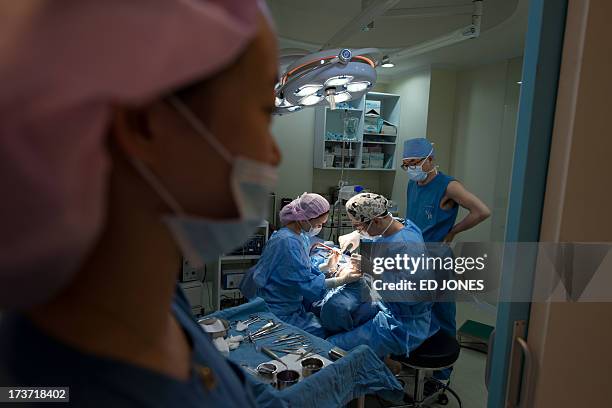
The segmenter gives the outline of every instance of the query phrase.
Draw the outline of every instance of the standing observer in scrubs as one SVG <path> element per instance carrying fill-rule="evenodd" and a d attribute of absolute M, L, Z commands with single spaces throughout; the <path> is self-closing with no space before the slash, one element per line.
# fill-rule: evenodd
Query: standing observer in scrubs
<path fill-rule="evenodd" d="M 420 228 L 426 243 L 437 243 L 448 244 L 452 242 L 456 235 L 474 227 L 490 216 L 490 210 L 480 199 L 466 189 L 460 182 L 438 170 L 434 160 L 435 154 L 433 144 L 425 138 L 413 138 L 405 141 L 404 145 L 402 169 L 406 170 L 409 180 L 407 191 L 407 206 L 406 219 L 411 221 Z M 453 337 L 456 337 L 456 305 L 453 301 L 435 302 L 433 311 L 442 331 Z M 427 245 L 431 256 L 445 256 L 451 251 L 443 245 Z M 456 223 L 459 205 L 469 212 L 460 222 Z M 438 379 L 445 380 L 449 378 L 451 369 L 435 373 Z"/>
<path fill-rule="evenodd" d="M 329 203 L 324 197 L 314 193 L 305 193 L 282 208 L 280 212 L 280 220 L 284 227 L 273 233 L 266 245 L 259 261 L 247 274 L 241 284 L 241 291 L 249 298 L 256 296 L 263 298 L 272 312 L 282 320 L 317 336 L 324 338 L 326 334 L 317 316 L 307 311 L 305 306 L 323 298 L 327 289 L 358 280 L 361 276 L 349 268 L 344 269 L 338 277 L 327 278 L 318 266 L 313 265 L 310 258 L 310 238 L 317 236 L 327 221 L 330 207 Z M 333 255 L 328 264 L 332 270 L 338 265 L 339 253 Z"/>
<path fill-rule="evenodd" d="M 0 385 L 19 387 L 69 387 L 70 407 L 255 407 L 253 395 L 240 368 L 224 359 L 192 317 L 190 307 L 176 280 L 182 255 L 197 266 L 241 244 L 266 215 L 268 193 L 274 186 L 280 155 L 269 130 L 278 65 L 275 36 L 257 1 L 156 0 L 145 2 L 82 0 L 68 3 L 44 0 L 13 8 L 17 2 L 2 2 L 0 15 L 22 20 L 15 33 L 0 24 L 0 84 L 0 215 L 3 228 L 0 245 L 0 308 L 4 311 L 0 327 Z M 228 122 L 239 111 L 240 120 Z"/>
<path fill-rule="evenodd" d="M 406 292 L 391 293 L 387 291 L 381 291 L 379 306 L 380 310 L 372 319 L 352 330 L 329 337 L 328 341 L 348 351 L 361 344 L 370 346 L 380 358 L 390 355 L 407 355 L 431 336 L 437 332 L 438 327 L 432 317 L 432 302 L 422 298 L 423 294 L 412 296 Z M 346 209 L 353 226 L 362 237 L 371 241 L 372 250 L 369 257 L 392 258 L 405 256 L 418 257 L 426 251 L 421 231 L 408 219 L 405 225 L 394 219 L 388 210 L 389 206 L 387 199 L 381 195 L 370 193 L 362 193 L 351 198 L 346 204 Z M 400 282 L 404 280 L 426 279 L 430 276 L 425 269 L 412 274 L 401 270 L 389 269 L 382 274 L 382 280 L 387 283 Z"/>

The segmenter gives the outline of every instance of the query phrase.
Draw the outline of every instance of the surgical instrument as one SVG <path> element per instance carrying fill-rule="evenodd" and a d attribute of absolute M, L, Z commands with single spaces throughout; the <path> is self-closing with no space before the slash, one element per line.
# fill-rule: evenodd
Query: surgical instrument
<path fill-rule="evenodd" d="M 281 336 L 276 340 L 272 343 L 280 343 L 289 341 L 294 340 L 305 340 L 305 337 L 302 335 L 296 335 L 292 336 L 288 335 L 283 335 L 285 336 Z"/>
<path fill-rule="evenodd" d="M 260 351 L 282 364 L 288 369 L 288 368 L 287 364 L 283 361 L 281 359 L 279 356 L 269 349 L 265 347 L 258 347 L 259 351 Z"/>
<path fill-rule="evenodd" d="M 321 351 L 320 349 L 317 349 L 313 347 L 313 348 L 310 349 L 304 352 L 305 353 L 296 360 L 299 361 L 303 359 L 308 356 L 315 354 Z"/>

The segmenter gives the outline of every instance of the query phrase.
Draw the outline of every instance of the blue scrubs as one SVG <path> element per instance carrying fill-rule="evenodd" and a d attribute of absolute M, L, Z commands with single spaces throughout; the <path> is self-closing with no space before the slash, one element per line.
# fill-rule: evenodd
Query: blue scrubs
<path fill-rule="evenodd" d="M 216 350 L 209 337 L 192 318 L 191 309 L 181 289 L 177 287 L 177 292 L 172 308 L 173 313 L 192 343 L 192 374 L 190 379 L 181 381 L 141 367 L 80 351 L 49 336 L 41 331 L 24 316 L 13 313 L 4 316 L 0 324 L 0 382 L 4 386 L 69 386 L 70 407 L 108 408 L 139 407 L 200 407 L 205 406 L 256 407 L 250 387 L 246 384 L 244 374 L 239 367 L 227 360 Z M 206 386 L 197 371 L 203 367 L 210 368 L 216 385 L 210 387 Z M 16 404 L 25 407 L 36 404 Z"/>
<path fill-rule="evenodd" d="M 442 209 L 440 206 L 448 185 L 454 178 L 443 173 L 439 172 L 428 184 L 420 185 L 414 181 L 409 181 L 407 191 L 407 211 L 406 218 L 415 223 L 422 231 L 425 242 L 442 242 L 455 224 L 458 212 L 458 204 L 449 209 Z M 445 302 L 435 302 L 433 309 L 433 313 L 442 331 L 452 337 L 456 337 L 456 306 L 454 302 L 447 301 Z M 442 371 L 442 379 L 448 379 L 451 369 Z M 446 256 L 439 253 L 438 256 Z"/>
<path fill-rule="evenodd" d="M 350 331 L 329 337 L 328 341 L 344 349 L 349 350 L 361 344 L 370 346 L 379 357 L 383 357 L 389 354 L 400 355 L 407 355 L 439 329 L 432 317 L 432 302 L 417 300 L 411 301 L 407 299 L 399 301 L 388 300 L 387 294 L 379 292 L 382 298 L 378 305 L 380 309 L 373 319 Z M 376 239 L 373 244 L 372 257 L 390 257 L 394 258 L 397 254 L 402 255 L 419 256 L 426 251 L 420 231 L 412 222 L 408 221 L 403 229 L 389 236 Z M 398 271 L 388 271 L 381 276 L 385 282 L 398 281 L 402 279 L 424 279 L 426 271 L 417 272 L 418 275 L 410 276 Z"/>
<path fill-rule="evenodd" d="M 325 281 L 325 276 L 311 260 L 309 254 L 310 241 L 306 235 L 296 233 L 285 227 L 273 233 L 266 245 L 259 261 L 245 276 L 241 285 L 241 291 L 249 300 L 255 296 L 263 298 L 272 312 L 282 320 L 290 324 L 298 327 L 314 335 L 324 338 L 326 333 L 316 315 L 307 311 L 305 306 L 323 298 L 326 292 Z"/>
<path fill-rule="evenodd" d="M 448 184 L 455 179 L 439 171 L 438 174 L 428 183 L 420 186 L 417 182 L 410 180 L 407 189 L 407 211 L 406 218 L 410 220 L 420 228 L 425 242 L 442 242 L 445 237 L 455 224 L 458 212 L 458 204 L 449 209 L 443 209 L 439 206 L 445 194 Z"/>

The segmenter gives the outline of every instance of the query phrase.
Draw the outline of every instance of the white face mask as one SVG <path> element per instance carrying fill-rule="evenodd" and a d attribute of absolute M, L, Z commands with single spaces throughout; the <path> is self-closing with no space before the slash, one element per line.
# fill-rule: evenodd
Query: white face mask
<path fill-rule="evenodd" d="M 309 222 L 311 221 L 307 221 L 310 227 L 311 228 L 307 231 L 304 231 L 304 232 L 307 236 L 312 237 L 317 236 L 321 231 L 323 226 L 315 227 Z"/>
<path fill-rule="evenodd" d="M 414 166 L 407 166 L 406 171 L 408 176 L 410 180 L 417 181 L 421 181 L 425 180 L 430 172 L 435 171 L 435 168 L 428 172 L 424 171 L 422 167 L 433 152 L 433 148 L 428 155 L 422 160 L 421 164 Z"/>
<path fill-rule="evenodd" d="M 230 188 L 239 213 L 239 218 L 228 220 L 216 220 L 186 215 L 181 206 L 148 168 L 139 160 L 132 160 L 135 167 L 142 176 L 172 210 L 174 214 L 163 218 L 184 255 L 193 267 L 201 267 L 207 262 L 214 261 L 221 255 L 238 247 L 246 241 L 257 226 L 265 220 L 268 214 L 269 193 L 274 189 L 278 177 L 276 167 L 240 156 L 234 157 L 228 151 L 182 101 L 175 96 L 171 96 L 169 102 L 200 136 L 204 138 L 232 167 L 230 179 Z"/>
<path fill-rule="evenodd" d="M 383 236 L 385 232 L 389 229 L 393 222 L 395 220 L 391 216 L 391 220 L 381 233 L 376 235 L 371 235 L 367 232 L 371 226 L 373 220 L 370 221 L 367 227 L 363 230 L 359 231 L 359 232 L 363 238 L 374 240 Z"/>

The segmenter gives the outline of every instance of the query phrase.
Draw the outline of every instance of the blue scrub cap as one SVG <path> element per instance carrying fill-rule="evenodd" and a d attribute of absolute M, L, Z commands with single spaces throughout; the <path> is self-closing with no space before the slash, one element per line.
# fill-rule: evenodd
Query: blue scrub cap
<path fill-rule="evenodd" d="M 424 158 L 428 156 L 434 157 L 433 145 L 430 141 L 425 138 L 412 138 L 414 139 L 409 139 L 404 142 L 403 159 L 407 159 Z"/>

